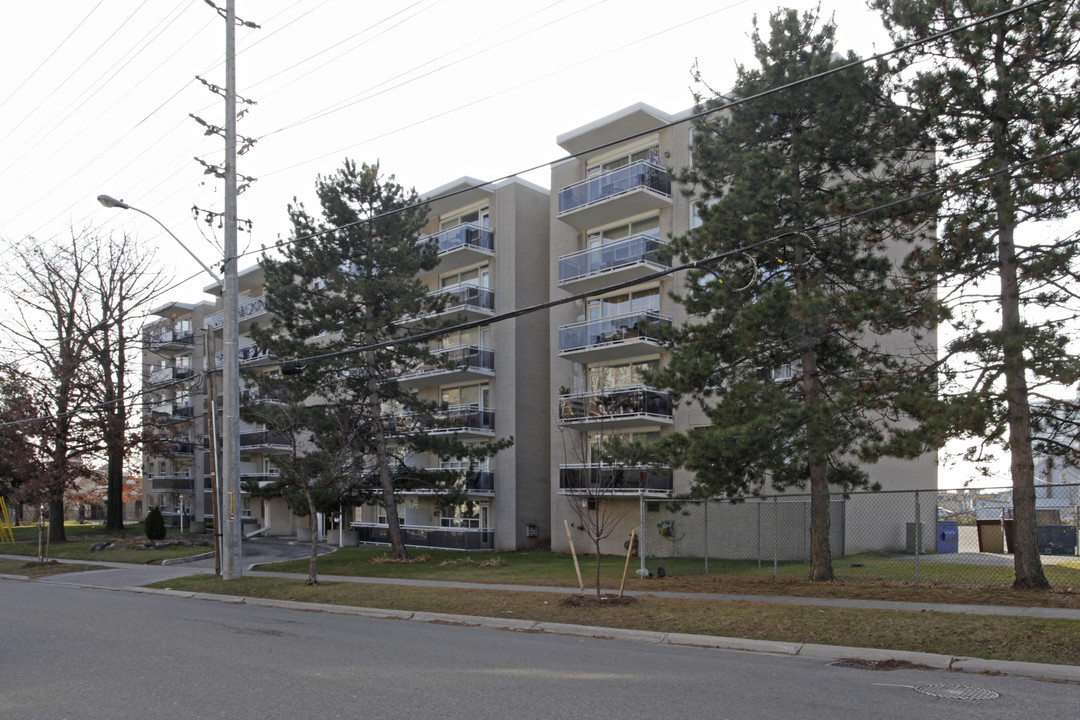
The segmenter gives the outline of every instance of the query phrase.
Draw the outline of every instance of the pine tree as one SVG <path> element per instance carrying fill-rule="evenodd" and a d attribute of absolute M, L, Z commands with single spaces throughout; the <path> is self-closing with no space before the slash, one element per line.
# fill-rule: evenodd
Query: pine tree
<path fill-rule="evenodd" d="M 384 506 L 395 558 L 408 558 L 400 526 L 395 491 L 422 486 L 439 494 L 454 493 L 452 473 L 408 468 L 404 458 L 411 453 L 431 453 L 439 457 L 481 459 L 508 445 L 508 441 L 465 445 L 446 427 L 432 435 L 426 431 L 447 423 L 437 407 L 396 383 L 402 372 L 420 363 L 439 364 L 425 344 L 401 340 L 448 324 L 437 317 L 446 304 L 446 295 L 430 294 L 417 275 L 435 268 L 438 250 L 432 242 L 417 242 L 427 214 L 416 193 L 381 175 L 379 166 L 346 162 L 335 174 L 316 181 L 323 221 L 315 220 L 299 202 L 288 208 L 294 231 L 279 260 L 264 253 L 265 297 L 273 319 L 267 329 L 254 328 L 251 336 L 291 371 L 278 376 L 265 374 L 258 379 L 268 401 L 275 394 L 294 412 L 286 413 L 293 438 L 299 437 L 294 471 L 282 474 L 321 492 L 322 502 L 356 503 L 373 492 Z M 333 355 L 305 363 L 304 358 Z"/>
<path fill-rule="evenodd" d="M 931 121 L 939 145 L 942 180 L 951 186 L 943 211 L 939 249 L 921 259 L 928 270 L 937 273 L 952 297 L 958 338 L 948 346 L 949 385 L 957 414 L 966 415 L 966 421 L 955 425 L 980 443 L 1001 446 L 1010 454 L 1014 510 L 1015 588 L 1049 588 L 1037 550 L 1032 442 L 1062 414 L 1061 402 L 1047 401 L 1046 388 L 1073 384 L 1080 376 L 1080 362 L 1068 350 L 1068 326 L 1077 319 L 1077 232 L 1048 225 L 1023 233 L 1024 227 L 1064 217 L 1080 208 L 1080 153 L 1074 149 L 1080 137 L 1080 8 L 1076 1 L 1055 1 L 1008 13 L 1022 2 L 1009 0 L 873 0 L 898 44 L 911 42 L 982 19 L 982 23 L 913 48 L 903 62 L 917 71 L 907 90 L 912 102 Z M 989 305 L 998 311 L 997 323 L 982 310 Z"/>
<path fill-rule="evenodd" d="M 736 494 L 808 486 L 811 494 L 811 580 L 831 580 L 830 487 L 845 491 L 870 483 L 861 463 L 885 456 L 916 457 L 927 448 L 913 434 L 909 415 L 931 393 L 932 377 L 922 372 L 934 350 L 929 340 L 937 318 L 932 288 L 924 278 L 905 274 L 903 266 L 908 243 L 925 240 L 932 228 L 919 215 L 838 220 L 904 195 L 923 181 L 923 137 L 917 124 L 906 121 L 888 97 L 887 75 L 881 66 L 861 66 L 737 105 L 697 120 L 693 138 L 693 165 L 681 178 L 697 193 L 701 226 L 672 242 L 671 249 L 685 260 L 701 260 L 750 246 L 760 246 L 690 273 L 682 301 L 691 318 L 676 334 L 671 360 L 657 378 L 677 396 L 697 399 L 712 423 L 665 440 L 660 449 L 668 461 L 694 471 L 698 492 Z M 834 54 L 835 24 L 788 10 L 771 15 L 767 41 L 755 26 L 752 38 L 759 68 L 740 67 L 731 98 L 747 97 L 855 60 Z M 704 106 L 715 107 L 731 100 L 716 94 Z"/>

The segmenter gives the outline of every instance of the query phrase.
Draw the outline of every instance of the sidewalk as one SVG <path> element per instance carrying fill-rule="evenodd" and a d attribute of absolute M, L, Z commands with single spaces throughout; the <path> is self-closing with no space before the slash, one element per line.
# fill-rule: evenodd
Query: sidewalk
<path fill-rule="evenodd" d="M 538 632 L 629 641 L 794 655 L 833 661 L 858 658 L 869 662 L 896 660 L 937 669 L 982 673 L 1000 673 L 1050 680 L 1080 683 L 1080 666 L 1053 665 L 1004 661 L 882 649 L 832 646 L 633 630 L 516 620 L 272 600 L 213 594 L 150 589 L 142 586 L 188 575 L 213 573 L 213 567 L 194 567 L 190 564 L 164 566 L 134 565 L 119 563 L 97 563 L 99 569 L 42 578 L 36 582 L 121 591 L 164 594 L 210 601 L 245 604 L 376 618 L 429 622 L 449 622 L 459 625 L 528 632 Z M 762 602 L 830 607 L 1046 618 L 1080 621 L 1080 613 L 1073 609 L 934 604 L 929 603 L 777 596 L 756 596 L 654 591 L 627 591 L 628 595 L 653 595 L 659 597 L 707 599 L 719 601 Z M 320 580 L 328 582 L 346 582 L 454 589 L 480 589 L 577 594 L 576 588 L 374 578 L 320 574 Z M 250 567 L 245 570 L 245 576 L 305 579 L 304 574 L 261 571 Z M 0 579 L 25 580 L 22 576 L 0 575 Z M 22 556 L 0 555 L 12 559 L 27 559 Z"/>

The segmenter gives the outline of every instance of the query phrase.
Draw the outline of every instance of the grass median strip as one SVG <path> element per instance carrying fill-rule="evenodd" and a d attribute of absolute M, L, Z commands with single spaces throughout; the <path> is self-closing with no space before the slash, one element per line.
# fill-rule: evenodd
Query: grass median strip
<path fill-rule="evenodd" d="M 1080 621 L 974 616 L 947 613 L 842 609 L 754 602 L 678 599 L 644 596 L 634 605 L 606 607 L 570 607 L 561 603 L 563 596 L 547 592 L 426 588 L 393 585 L 329 582 L 311 588 L 300 579 L 248 577 L 225 582 L 214 576 L 192 576 L 153 585 L 178 590 L 352 606 L 600 626 L 607 627 L 846 646 L 882 648 L 1004 660 L 1080 665 Z"/>

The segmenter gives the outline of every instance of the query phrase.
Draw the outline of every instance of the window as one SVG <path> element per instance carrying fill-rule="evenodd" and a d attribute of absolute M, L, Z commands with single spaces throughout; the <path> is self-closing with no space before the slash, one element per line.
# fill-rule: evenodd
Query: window
<path fill-rule="evenodd" d="M 475 287 L 486 288 L 490 287 L 490 270 L 489 265 L 486 264 L 470 269 L 448 274 L 440 277 L 440 287 L 445 288 L 460 285 L 470 285 Z"/>
<path fill-rule="evenodd" d="M 641 234 L 659 238 L 660 234 L 659 225 L 659 215 L 618 225 L 600 230 L 589 232 L 587 236 L 587 246 L 591 248 L 612 243 L 631 236 Z"/>
<path fill-rule="evenodd" d="M 603 461 L 602 449 L 604 441 L 617 436 L 622 442 L 634 442 L 648 445 L 657 441 L 660 437 L 660 431 L 630 432 L 607 431 L 609 432 L 594 431 L 587 433 L 586 438 L 588 456 L 586 460 L 587 463 L 598 463 Z"/>
<path fill-rule="evenodd" d="M 440 231 L 444 230 L 464 224 L 471 223 L 477 224 L 484 228 L 490 228 L 490 207 L 485 205 L 479 209 L 457 215 L 449 215 L 441 217 L 439 227 Z"/>
<path fill-rule="evenodd" d="M 587 167 L 586 177 L 590 178 L 643 160 L 655 164 L 659 163 L 659 144 L 653 144 L 644 148 L 624 154 L 602 162 L 595 162 Z"/>
<path fill-rule="evenodd" d="M 447 406 L 474 405 L 484 408 L 490 407 L 490 400 L 489 395 L 490 389 L 487 383 L 440 388 L 440 401 Z"/>
<path fill-rule="evenodd" d="M 608 389 L 640 386 L 645 384 L 644 373 L 659 370 L 659 361 L 654 359 L 613 365 L 595 366 L 589 366 L 587 370 L 587 383 L 590 392 L 598 392 Z"/>
<path fill-rule="evenodd" d="M 595 320 L 622 315 L 652 311 L 658 312 L 660 308 L 660 293 L 659 286 L 626 292 L 615 293 L 610 295 L 588 300 L 588 320 Z"/>
<path fill-rule="evenodd" d="M 429 347 L 433 351 L 465 346 L 478 346 L 485 349 L 492 349 L 491 332 L 490 327 L 480 327 L 446 333 L 439 338 L 430 342 Z"/>

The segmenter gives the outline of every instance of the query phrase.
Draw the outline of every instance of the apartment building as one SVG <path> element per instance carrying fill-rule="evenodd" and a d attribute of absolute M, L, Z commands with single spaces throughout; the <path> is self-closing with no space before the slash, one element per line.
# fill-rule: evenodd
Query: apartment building
<path fill-rule="evenodd" d="M 147 446 L 144 455 L 143 499 L 145 508 L 156 506 L 168 517 L 179 523 L 181 512 L 200 528 L 207 517 L 213 514 L 211 496 L 204 481 L 207 465 L 203 449 L 205 429 L 205 384 L 201 373 L 205 362 L 205 343 L 201 329 L 205 314 L 214 308 L 210 302 L 188 303 L 174 302 L 155 308 L 151 314 L 157 318 L 144 328 L 143 385 L 145 401 L 144 422 L 152 429 L 158 441 Z"/>
<path fill-rule="evenodd" d="M 420 278 L 432 293 L 448 294 L 447 315 L 470 325 L 428 342 L 431 350 L 451 363 L 402 369 L 401 383 L 441 406 L 445 421 L 436 428 L 416 428 L 402 418 L 400 431 L 456 432 L 462 439 L 480 442 L 513 437 L 514 445 L 478 467 L 459 460 L 418 455 L 405 458 L 411 467 L 457 471 L 469 499 L 458 507 L 446 507 L 434 493 L 414 489 L 400 494 L 399 509 L 407 543 L 411 546 L 506 551 L 547 547 L 568 552 L 567 528 L 579 549 L 587 539 L 575 509 L 594 501 L 589 489 L 603 488 L 619 522 L 601 551 L 619 553 L 632 528 L 662 526 L 665 500 L 690 491 L 693 477 L 685 471 L 653 466 L 611 466 L 599 456 L 604 438 L 618 435 L 645 441 L 708 422 L 693 402 L 677 406 L 662 389 L 647 386 L 644 374 L 668 361 L 658 333 L 661 327 L 688 322 L 685 312 L 669 295 L 686 279 L 656 257 L 665 240 L 695 227 L 695 209 L 668 171 L 691 163 L 688 113 L 673 115 L 639 103 L 558 136 L 557 142 L 571 157 L 551 167 L 551 192 L 520 179 L 491 184 L 465 176 L 424 194 L 430 210 L 423 240 L 437 243 L 440 263 Z M 221 298 L 217 302 L 161 307 L 147 353 L 147 388 L 165 416 L 176 421 L 175 453 L 148 456 L 148 502 L 175 512 L 181 495 L 197 517 L 213 515 L 206 491 L 210 484 L 210 404 L 220 408 L 219 394 L 195 383 L 189 390 L 174 382 L 179 372 L 221 364 Z M 273 459 L 288 446 L 263 426 L 245 423 L 241 429 L 241 475 L 247 483 L 269 480 L 277 471 Z M 886 489 L 937 489 L 937 457 L 932 452 L 915 461 L 884 460 L 869 468 L 871 479 Z M 266 357 L 246 335 L 252 322 L 267 322 L 260 268 L 240 273 L 241 364 Z M 385 544 L 389 541 L 384 508 L 374 503 L 346 510 L 344 543 Z M 247 521 L 274 535 L 292 535 L 309 522 L 292 516 L 283 502 L 245 498 L 242 509 Z M 893 511 L 887 510 L 834 524 L 851 535 L 850 550 Z M 495 318 L 549 301 L 566 301 L 542 311 Z M 926 503 L 927 522 L 933 522 L 933 504 Z"/>
<path fill-rule="evenodd" d="M 697 225 L 693 200 L 682 193 L 668 169 L 684 168 L 691 162 L 689 113 L 672 115 L 639 103 L 558 136 L 557 143 L 573 157 L 552 166 L 549 272 L 552 278 L 552 299 L 574 299 L 551 309 L 550 393 L 552 550 L 569 551 L 568 529 L 575 547 L 592 547 L 576 509 L 600 501 L 608 504 L 609 522 L 618 522 L 602 545 L 602 552 L 620 553 L 632 529 L 661 533 L 669 513 L 663 500 L 690 491 L 693 477 L 686 470 L 604 464 L 599 451 L 604 439 L 617 435 L 645 441 L 709 422 L 693 401 L 676 406 L 662 389 L 647 386 L 642 373 L 667 361 L 657 329 L 688 322 L 683 308 L 669 297 L 685 280 L 683 272 L 670 273 L 655 253 L 668 237 L 685 233 Z M 937 456 L 930 452 L 916 461 L 885 459 L 868 468 L 872 480 L 886 490 L 936 489 Z M 896 525 L 898 514 L 884 503 L 879 510 L 842 521 L 843 507 L 838 506 L 834 547 L 854 548 L 885 520 Z M 903 344 L 903 338 L 881 338 L 884 347 Z M 899 263 L 904 250 L 895 247 L 893 260 Z M 927 508 L 925 522 L 934 522 L 933 512 Z"/>
<path fill-rule="evenodd" d="M 478 467 L 463 460 L 421 456 L 406 457 L 406 464 L 420 468 L 458 471 L 469 498 L 463 506 L 447 508 L 429 491 L 402 492 L 399 509 L 408 545 L 506 551 L 549 546 L 548 412 L 548 318 L 542 311 L 488 325 L 485 321 L 499 314 L 541 303 L 548 298 L 547 254 L 548 192 L 518 178 L 492 185 L 466 176 L 424 194 L 430 211 L 422 241 L 434 241 L 438 248 L 439 264 L 420 278 L 431 292 L 450 296 L 445 313 L 460 323 L 473 323 L 477 326 L 451 332 L 429 342 L 431 352 L 452 363 L 405 368 L 400 382 L 428 400 L 441 404 L 445 425 L 428 432 L 454 432 L 467 443 L 512 438 L 515 443 Z M 351 525 L 361 543 L 389 543 L 385 512 L 379 503 L 356 508 Z"/>

